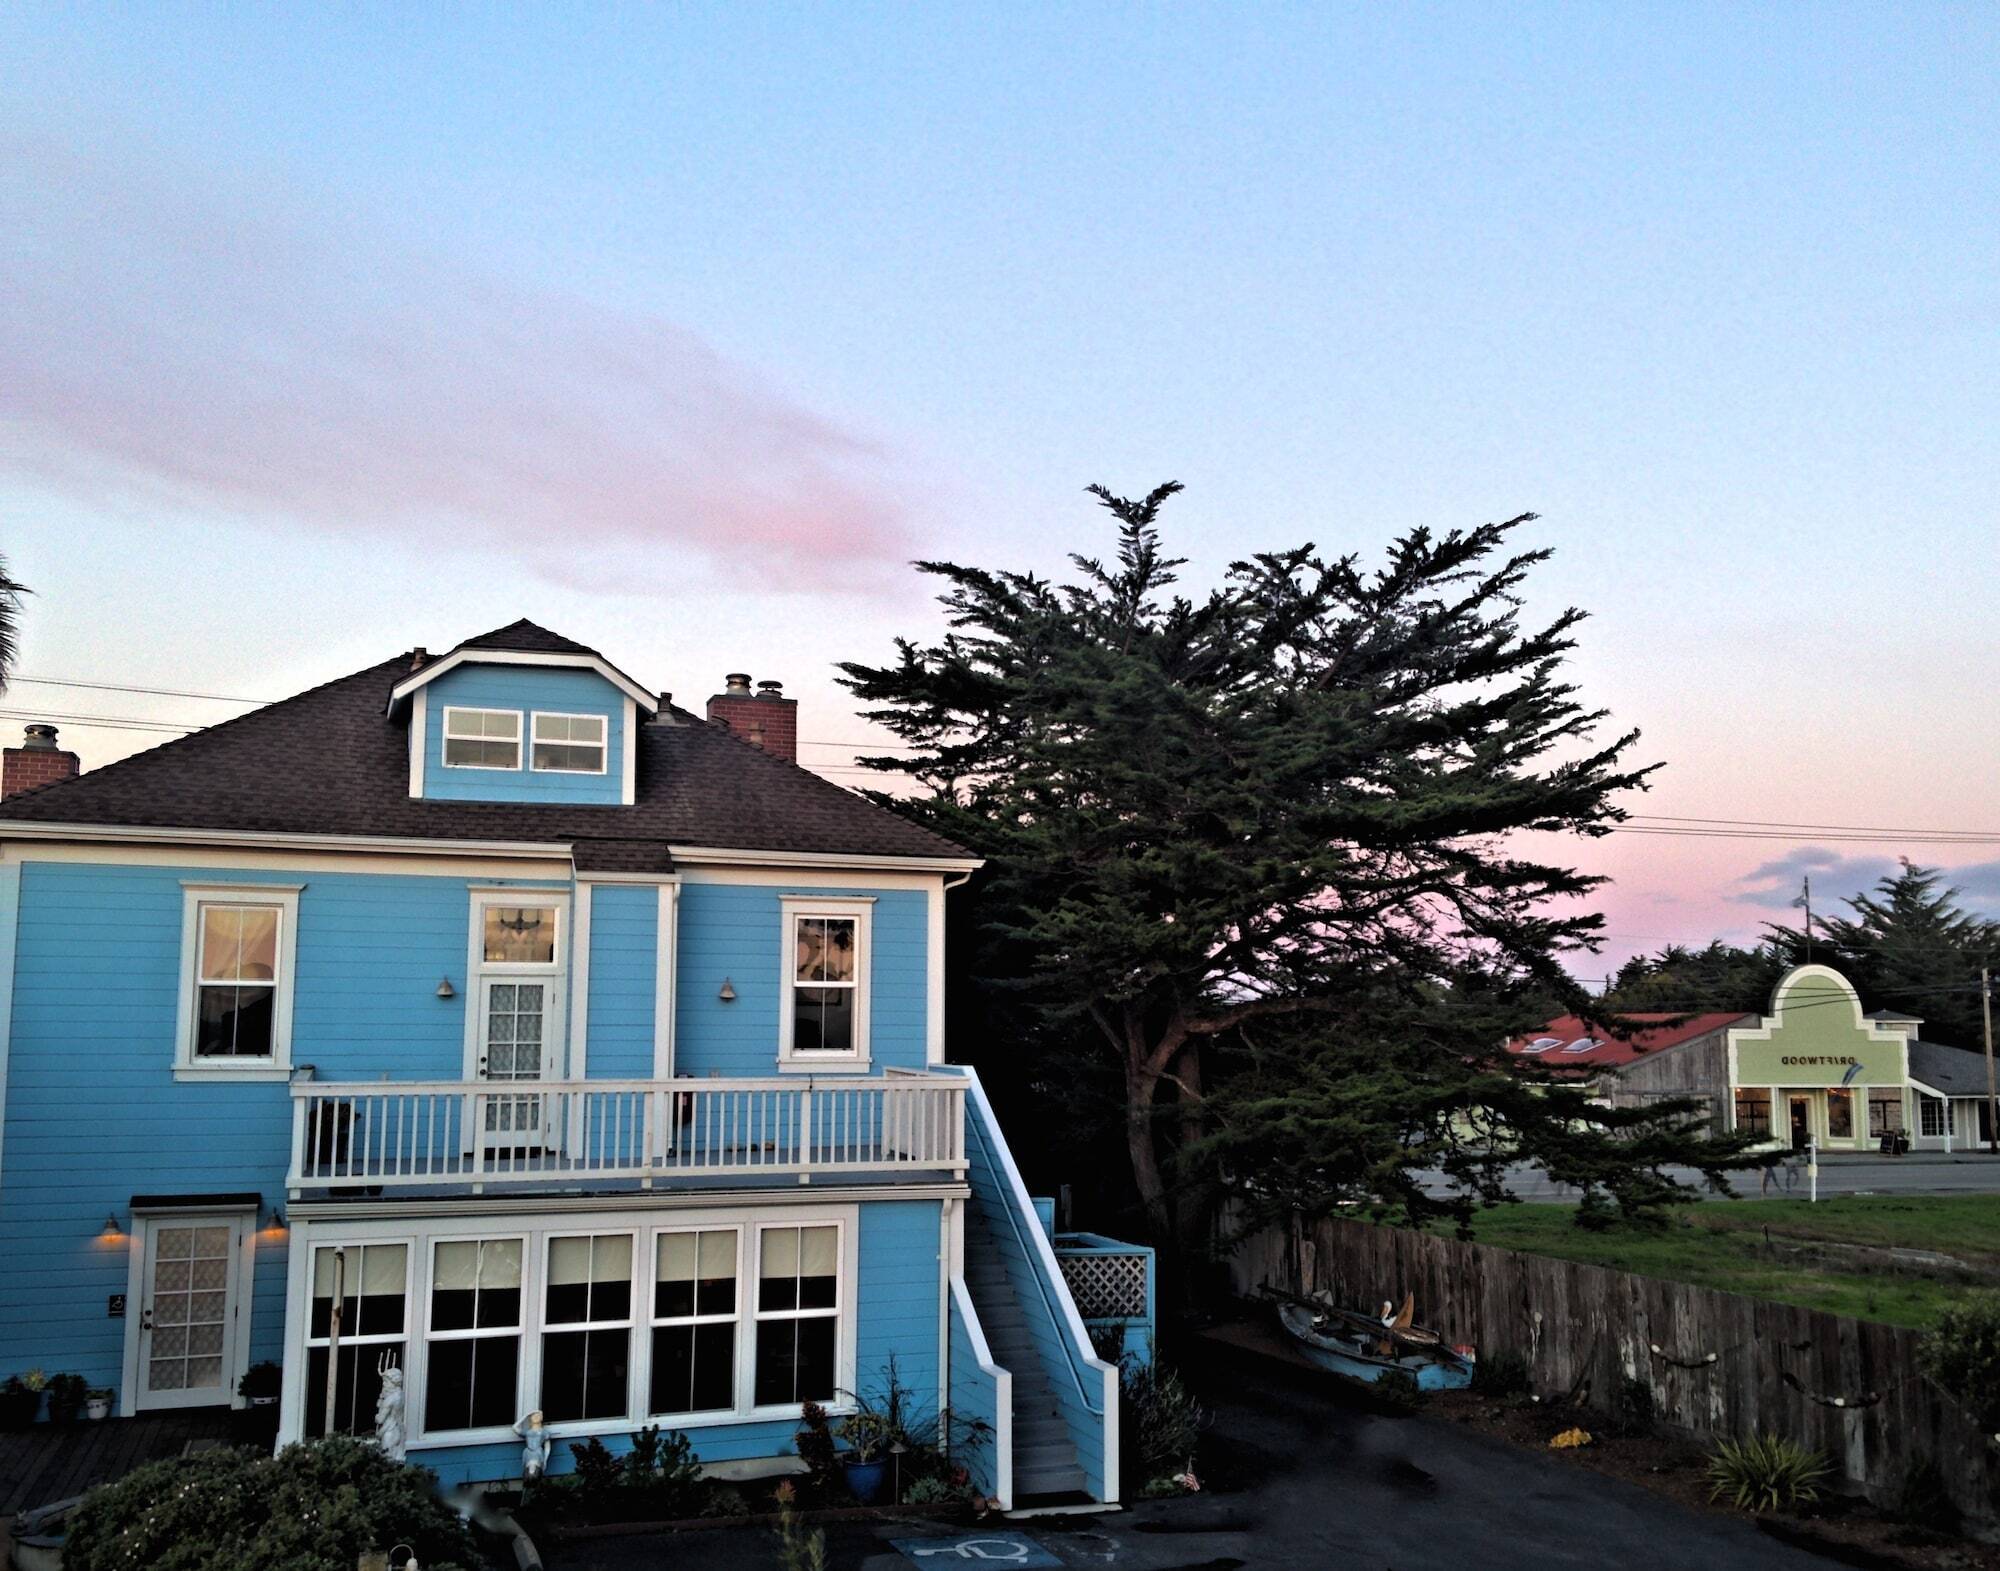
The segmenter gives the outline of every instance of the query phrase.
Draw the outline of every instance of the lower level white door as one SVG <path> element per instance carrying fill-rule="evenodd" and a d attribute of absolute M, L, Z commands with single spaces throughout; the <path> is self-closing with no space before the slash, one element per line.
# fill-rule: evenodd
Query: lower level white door
<path fill-rule="evenodd" d="M 242 1372 L 237 1366 L 238 1322 L 245 1284 L 240 1281 L 243 1239 L 252 1218 L 209 1215 L 147 1217 L 143 1223 L 136 1405 L 139 1410 L 230 1404 Z"/>

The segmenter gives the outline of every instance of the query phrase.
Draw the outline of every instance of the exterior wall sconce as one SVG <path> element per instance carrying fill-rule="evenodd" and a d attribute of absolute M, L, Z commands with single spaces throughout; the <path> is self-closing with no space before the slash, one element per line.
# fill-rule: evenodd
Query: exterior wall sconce
<path fill-rule="evenodd" d="M 456 996 L 455 990 L 448 976 L 443 976 L 436 989 L 436 997 L 442 1000 L 450 1000 Z"/>
<path fill-rule="evenodd" d="M 266 1223 L 267 1230 L 281 1232 L 288 1230 L 288 1220 L 282 1207 L 274 1204 L 270 1209 Z"/>
<path fill-rule="evenodd" d="M 122 1235 L 123 1231 L 115 1212 L 107 1214 L 101 1236 L 110 1239 L 114 1239 Z"/>
<path fill-rule="evenodd" d="M 725 976 L 718 994 L 719 1000 L 726 1003 L 735 1001 L 737 995 L 730 979 Z"/>

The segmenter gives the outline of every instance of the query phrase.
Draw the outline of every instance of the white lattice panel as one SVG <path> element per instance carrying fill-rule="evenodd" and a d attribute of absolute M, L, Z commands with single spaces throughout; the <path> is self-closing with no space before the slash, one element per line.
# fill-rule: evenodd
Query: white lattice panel
<path fill-rule="evenodd" d="M 1147 1311 L 1147 1257 L 1140 1255 L 1091 1253 L 1062 1255 L 1058 1260 L 1081 1317 L 1085 1319 L 1143 1318 Z"/>

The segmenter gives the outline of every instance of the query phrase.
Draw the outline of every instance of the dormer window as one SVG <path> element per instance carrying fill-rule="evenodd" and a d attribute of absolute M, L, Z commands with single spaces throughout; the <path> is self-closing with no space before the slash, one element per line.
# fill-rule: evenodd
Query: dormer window
<path fill-rule="evenodd" d="M 532 769 L 536 771 L 596 774 L 604 774 L 607 766 L 607 719 L 602 715 L 534 712 L 532 719 Z"/>
<path fill-rule="evenodd" d="M 521 766 L 521 714 L 516 711 L 480 709 L 447 706 L 444 711 L 443 763 L 446 767 L 518 770 Z"/>

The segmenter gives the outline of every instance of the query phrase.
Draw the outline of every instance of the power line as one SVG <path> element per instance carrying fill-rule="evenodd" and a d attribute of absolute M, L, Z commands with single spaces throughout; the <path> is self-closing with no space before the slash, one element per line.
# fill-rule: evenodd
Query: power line
<path fill-rule="evenodd" d="M 13 719 L 27 722 L 58 721 L 64 724 L 132 731 L 164 732 L 178 735 L 187 734 L 203 728 L 162 721 L 133 718 L 72 714 L 44 711 L 0 710 L 0 719 Z"/>
<path fill-rule="evenodd" d="M 32 684 L 151 695 L 190 698 L 233 703 L 266 704 L 277 700 L 201 692 L 71 679 L 56 679 L 21 676 L 9 677 L 10 682 L 26 682 Z"/>

